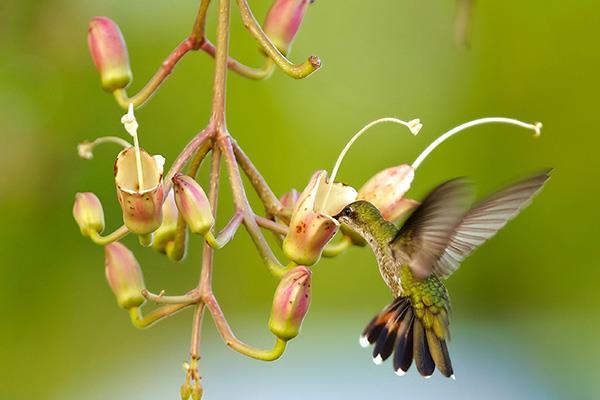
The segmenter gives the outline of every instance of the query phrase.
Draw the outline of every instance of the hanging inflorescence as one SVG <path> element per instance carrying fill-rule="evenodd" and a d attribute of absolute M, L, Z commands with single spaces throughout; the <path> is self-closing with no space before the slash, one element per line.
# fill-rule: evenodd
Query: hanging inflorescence
<path fill-rule="evenodd" d="M 316 171 L 301 194 L 293 189 L 278 198 L 227 129 L 225 121 L 225 93 L 227 69 L 251 79 L 267 79 L 277 67 L 293 78 L 305 78 L 321 66 L 319 57 L 311 56 L 302 64 L 291 63 L 287 57 L 311 0 L 275 0 L 262 26 L 257 22 L 246 0 L 236 0 L 244 25 L 257 41 L 264 56 L 264 65 L 259 68 L 249 67 L 230 57 L 228 49 L 229 37 L 230 0 L 219 0 L 216 46 L 206 38 L 204 30 L 206 14 L 211 0 L 202 0 L 191 33 L 167 58 L 156 73 L 139 93 L 129 97 L 127 92 L 132 76 L 126 44 L 116 23 L 105 17 L 94 17 L 89 24 L 88 40 L 92 58 L 100 74 L 102 87 L 113 94 L 118 104 L 129 111 L 120 120 L 134 143 L 113 135 L 78 145 L 79 156 L 91 160 L 95 146 L 105 143 L 113 143 L 123 148 L 116 156 L 114 168 L 115 186 L 124 224 L 111 233 L 104 235 L 104 212 L 100 201 L 92 192 L 77 193 L 72 213 L 83 235 L 105 248 L 105 269 L 106 277 L 120 307 L 128 311 L 134 327 L 145 328 L 185 308 L 194 308 L 194 313 L 189 362 L 184 363 L 186 377 L 181 389 L 182 398 L 200 399 L 202 392 L 198 364 L 200 357 L 200 331 L 205 309 L 211 314 L 226 345 L 246 356 L 265 361 L 276 360 L 284 352 L 287 342 L 297 336 L 310 304 L 311 267 L 323 257 L 335 257 L 353 246 L 364 246 L 364 241 L 349 228 L 341 225 L 333 217 L 348 204 L 358 199 L 367 200 L 376 206 L 387 221 L 398 222 L 419 203 L 406 197 L 419 165 L 443 141 L 466 128 L 483 123 L 509 123 L 532 129 L 539 135 L 541 124 L 526 124 L 509 118 L 488 118 L 470 122 L 444 134 L 423 152 L 412 165 L 404 164 L 388 168 L 376 174 L 358 190 L 334 181 L 342 159 L 353 143 L 372 126 L 384 122 L 398 123 L 407 127 L 415 136 L 423 126 L 417 119 L 406 122 L 392 117 L 372 122 L 359 131 L 343 150 L 329 177 L 326 170 Z M 185 54 L 201 50 L 215 58 L 215 71 L 212 116 L 206 128 L 194 136 L 164 174 L 165 159 L 141 148 L 134 110 L 146 103 Z M 272 275 L 279 280 L 274 296 L 269 326 L 276 339 L 272 349 L 259 349 L 242 342 L 233 333 L 212 290 L 212 268 L 215 249 L 220 249 L 233 239 L 242 223 L 253 241 L 261 258 Z M 173 262 L 184 260 L 189 242 L 188 234 L 199 236 L 204 244 L 199 283 L 183 295 L 169 296 L 162 291 L 154 293 L 146 289 L 141 268 L 132 251 L 118 241 L 129 234 L 137 235 L 141 245 L 166 255 Z M 235 210 L 228 223 L 219 231 L 215 226 L 222 160 L 224 161 L 233 195 Z M 264 215 L 257 213 L 249 203 L 240 170 L 245 173 L 264 206 Z M 199 167 L 210 153 L 209 184 L 205 191 L 196 180 Z M 287 260 L 283 263 L 277 258 L 264 236 L 262 229 L 273 232 Z M 148 302 L 158 306 L 148 312 L 142 310 Z"/>

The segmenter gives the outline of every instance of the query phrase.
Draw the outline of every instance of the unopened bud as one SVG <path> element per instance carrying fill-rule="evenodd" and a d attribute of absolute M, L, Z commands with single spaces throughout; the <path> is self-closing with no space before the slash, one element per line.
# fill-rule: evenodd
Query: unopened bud
<path fill-rule="evenodd" d="M 100 74 L 102 87 L 107 91 L 112 92 L 118 89 L 126 88 L 132 79 L 132 75 L 126 43 L 118 26 L 114 21 L 106 17 L 95 17 L 89 22 L 88 33 L 88 43 L 92 58 L 97 69 Z"/>
<path fill-rule="evenodd" d="M 311 270 L 304 266 L 298 266 L 289 271 L 281 280 L 275 292 L 269 326 L 271 332 L 281 339 L 285 340 L 289 340 L 297 336 L 301 327 L 302 322 L 309 308 L 310 302 Z"/>
<path fill-rule="evenodd" d="M 73 215 L 81 231 L 84 236 L 89 236 L 90 232 L 94 232 L 101 233 L 104 229 L 105 225 L 103 209 L 100 201 L 94 193 L 88 192 L 76 193 L 73 209 Z"/>
<path fill-rule="evenodd" d="M 140 149 L 142 171 L 143 175 L 143 187 L 140 187 L 134 147 L 130 147 L 120 152 L 116 160 L 114 169 L 118 200 L 122 209 L 124 222 L 130 231 L 139 235 L 147 235 L 158 229 L 162 222 L 163 193 L 162 178 L 164 159 L 160 156 L 151 156 L 144 150 Z"/>
<path fill-rule="evenodd" d="M 122 244 L 118 242 L 114 242 L 105 246 L 105 271 L 106 277 L 111 288 L 117 299 L 119 306 L 127 310 L 142 305 L 145 299 L 142 295 L 142 291 L 145 287 L 143 276 L 140 266 L 132 252 Z"/>
<path fill-rule="evenodd" d="M 188 382 L 187 381 L 181 386 L 180 391 L 181 400 L 188 400 L 192 393 L 192 389 Z"/>
<path fill-rule="evenodd" d="M 196 382 L 192 390 L 192 400 L 199 400 L 202 398 L 203 392 L 202 386 L 201 386 L 199 382 Z"/>
<path fill-rule="evenodd" d="M 162 210 L 162 223 L 158 229 L 154 233 L 153 243 L 152 245 L 154 249 L 165 254 L 168 243 L 174 240 L 177 229 L 177 223 L 179 214 L 175 202 L 173 191 L 170 191 L 163 203 Z"/>
<path fill-rule="evenodd" d="M 192 177 L 178 173 L 173 179 L 176 205 L 179 210 L 190 230 L 193 233 L 204 235 L 213 227 L 215 221 L 211 209 L 209 201 L 203 189 Z"/>
<path fill-rule="evenodd" d="M 264 25 L 264 31 L 283 55 L 287 54 L 290 50 L 293 41 L 299 29 L 305 15 L 308 7 L 314 0 L 275 0 L 267 15 Z"/>

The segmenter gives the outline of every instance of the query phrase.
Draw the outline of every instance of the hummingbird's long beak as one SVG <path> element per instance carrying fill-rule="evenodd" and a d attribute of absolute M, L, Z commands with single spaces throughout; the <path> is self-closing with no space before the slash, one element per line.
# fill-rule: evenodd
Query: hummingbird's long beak
<path fill-rule="evenodd" d="M 333 218 L 334 218 L 334 219 L 339 221 L 339 219 L 342 215 L 342 212 L 338 213 L 337 215 L 331 217 Z"/>

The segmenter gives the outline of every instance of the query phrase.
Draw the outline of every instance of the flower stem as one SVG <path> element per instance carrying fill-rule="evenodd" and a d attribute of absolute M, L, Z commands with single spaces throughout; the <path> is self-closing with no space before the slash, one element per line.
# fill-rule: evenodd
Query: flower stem
<path fill-rule="evenodd" d="M 331 242 L 326 245 L 323 252 L 323 256 L 328 258 L 337 256 L 344 252 L 348 249 L 353 245 L 352 239 L 348 236 L 344 235 L 340 240 L 334 243 Z"/>
<path fill-rule="evenodd" d="M 493 123 L 497 123 L 514 125 L 528 129 L 533 130 L 537 138 L 541 133 L 542 124 L 539 122 L 532 124 L 526 123 L 515 119 L 502 117 L 488 117 L 467 122 L 454 128 L 440 136 L 423 151 L 412 164 L 412 168 L 416 170 L 429 155 L 432 152 L 441 144 L 449 138 L 462 131 L 475 126 Z"/>
<path fill-rule="evenodd" d="M 139 307 L 135 307 L 130 309 L 130 317 L 132 324 L 136 327 L 141 329 L 146 328 L 163 319 L 167 317 L 171 316 L 181 310 L 193 304 L 194 303 L 183 303 L 179 304 L 170 304 L 162 306 L 152 311 L 145 316 L 144 317 Z"/>
<path fill-rule="evenodd" d="M 205 303 L 211 314 L 218 330 L 226 344 L 228 346 L 240 353 L 252 358 L 264 361 L 272 361 L 278 359 L 282 355 L 285 350 L 287 342 L 278 338 L 273 348 L 269 350 L 260 349 L 249 345 L 243 342 L 236 337 L 228 323 L 214 295 L 210 295 L 205 298 Z"/>
<path fill-rule="evenodd" d="M 278 67 L 284 71 L 287 75 L 296 79 L 301 79 L 308 76 L 320 68 L 321 62 L 319 58 L 315 56 L 310 56 L 307 61 L 301 64 L 294 64 L 287 59 L 277 48 L 271 41 L 262 28 L 254 16 L 246 0 L 237 0 L 237 2 L 244 25 L 255 38 L 258 42 L 264 51 L 275 63 Z"/>
<path fill-rule="evenodd" d="M 89 234 L 90 239 L 96 244 L 103 246 L 119 240 L 129 234 L 129 229 L 124 225 L 123 225 L 117 229 L 113 232 L 105 236 L 100 235 L 97 231 L 91 231 Z"/>
<path fill-rule="evenodd" d="M 253 68 L 243 64 L 231 57 L 228 57 L 227 65 L 229 69 L 246 78 L 254 80 L 263 80 L 269 78 L 272 74 L 276 66 L 270 58 L 266 58 L 263 66 L 259 68 Z M 216 51 L 215 46 L 207 39 L 204 40 L 199 48 L 211 56 L 215 58 Z"/>
<path fill-rule="evenodd" d="M 225 108 L 226 102 L 227 74 L 227 66 L 229 47 L 230 25 L 230 4 L 231 0 L 219 0 L 218 18 L 217 25 L 217 34 L 215 58 L 215 71 L 213 91 L 212 115 L 211 120 L 215 125 L 217 133 L 226 131 L 226 112 Z"/>
<path fill-rule="evenodd" d="M 249 203 L 244 189 L 236 159 L 233 151 L 231 137 L 228 135 L 222 137 L 219 142 L 223 152 L 229 175 L 230 182 L 236 207 L 243 212 L 244 223 L 247 230 L 255 244 L 264 262 L 272 274 L 277 277 L 283 276 L 285 270 L 272 251 L 256 222 L 255 215 Z"/>
<path fill-rule="evenodd" d="M 280 216 L 284 213 L 284 208 L 279 200 L 275 195 L 264 178 L 236 141 L 232 139 L 232 144 L 236 159 L 244 172 L 249 179 L 256 192 L 263 203 L 268 213 L 273 215 Z"/>
<path fill-rule="evenodd" d="M 193 46 L 191 38 L 187 38 L 177 46 L 162 64 L 159 69 L 146 85 L 134 96 L 129 97 L 125 89 L 119 89 L 113 92 L 116 101 L 122 108 L 127 109 L 130 103 L 134 105 L 135 108 L 139 108 L 149 100 L 155 93 L 164 81 L 170 74 L 177 63 L 182 59 L 184 55 L 191 51 Z"/>
<path fill-rule="evenodd" d="M 243 216 L 241 212 L 236 212 L 225 227 L 220 231 L 216 238 L 210 230 L 205 236 L 205 239 L 208 243 L 213 249 L 219 249 L 223 247 L 232 240 L 240 225 L 243 220 Z"/>

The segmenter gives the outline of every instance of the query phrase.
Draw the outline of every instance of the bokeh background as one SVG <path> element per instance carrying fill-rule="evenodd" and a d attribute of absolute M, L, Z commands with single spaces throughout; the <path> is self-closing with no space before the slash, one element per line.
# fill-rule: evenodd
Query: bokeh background
<path fill-rule="evenodd" d="M 595 0 L 478 2 L 474 9 L 470 48 L 458 47 L 452 38 L 455 4 L 452 0 L 420 1 L 400 0 L 319 0 L 312 6 L 291 58 L 301 60 L 313 53 L 323 57 L 324 68 L 306 81 L 294 81 L 277 72 L 270 81 L 256 83 L 230 74 L 229 127 L 278 194 L 304 186 L 314 169 L 330 167 L 348 138 L 365 123 L 381 116 L 420 117 L 426 126 L 416 138 L 397 126 L 379 126 L 355 145 L 341 168 L 340 179 L 358 187 L 377 170 L 413 160 L 432 139 L 455 125 L 481 116 L 509 116 L 545 123 L 542 137 L 534 140 L 530 132 L 507 126 L 484 126 L 459 135 L 439 148 L 419 169 L 411 194 L 417 199 L 440 181 L 460 175 L 471 176 L 482 195 L 516 178 L 548 166 L 555 168 L 551 182 L 530 208 L 469 259 L 448 283 L 454 306 L 451 350 L 458 380 L 452 382 L 437 375 L 425 382 L 414 370 L 402 379 L 395 376 L 389 363 L 374 367 L 368 350 L 359 348 L 357 339 L 365 323 L 390 299 L 370 251 L 359 248 L 315 266 L 312 308 L 301 333 L 280 361 L 266 364 L 246 359 L 224 347 L 208 317 L 204 326 L 202 371 L 207 399 L 490 398 L 598 398 L 600 267 L 597 252 L 599 233 L 598 94 L 600 90 L 600 8 Z M 77 159 L 76 143 L 107 134 L 124 134 L 119 121 L 122 112 L 102 89 L 87 51 L 86 26 L 92 15 L 107 15 L 119 22 L 129 46 L 135 78 L 132 90 L 140 88 L 192 25 L 197 1 L 8 0 L 0 3 L 0 305 L 0 397 L 6 399 L 176 399 L 184 375 L 180 364 L 187 358 L 192 315 L 188 310 L 146 331 L 135 330 L 118 307 L 104 279 L 102 250 L 81 237 L 70 213 L 76 191 L 95 191 L 103 201 L 109 229 L 120 225 L 111 169 L 117 147 L 101 146 L 92 162 Z M 192 54 L 183 60 L 155 98 L 138 112 L 142 145 L 172 161 L 186 141 L 208 121 L 213 61 L 205 54 Z M 275 283 L 261 263 L 244 231 L 231 245 L 216 255 L 214 289 L 238 337 L 257 345 L 270 346 L 273 340 L 266 326 Z M 198 276 L 200 241 L 196 240 L 185 263 L 172 265 L 163 256 L 135 246 L 150 289 L 176 294 L 194 286 Z M 234 14 L 232 54 L 252 65 L 261 62 L 256 46 Z M 271 1 L 253 0 L 256 15 L 263 16 Z M 223 189 L 221 217 L 230 213 L 229 193 Z M 212 16 L 207 31 L 215 32 Z"/>

